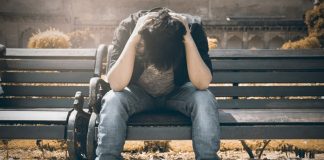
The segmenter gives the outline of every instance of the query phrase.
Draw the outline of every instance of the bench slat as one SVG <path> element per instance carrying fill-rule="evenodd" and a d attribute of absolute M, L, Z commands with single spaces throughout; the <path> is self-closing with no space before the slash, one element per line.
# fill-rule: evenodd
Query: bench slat
<path fill-rule="evenodd" d="M 324 109 L 324 99 L 251 99 L 247 100 L 237 99 L 231 99 L 227 100 L 218 100 L 219 106 L 219 108 L 224 109 Z"/>
<path fill-rule="evenodd" d="M 89 93 L 89 87 L 87 86 L 2 86 L 4 92 L 4 96 L 57 96 L 70 97 L 74 97 L 76 91 L 81 91 L 86 97 Z"/>
<path fill-rule="evenodd" d="M 209 87 L 209 89 L 216 97 L 245 96 L 323 96 L 324 94 L 324 86 L 248 86 L 234 87 L 213 86 Z"/>
<path fill-rule="evenodd" d="M 323 83 L 324 81 L 324 72 L 223 72 L 219 71 L 218 73 L 217 71 L 213 73 L 213 78 L 212 82 L 215 83 L 315 83 L 315 82 L 319 83 Z"/>
<path fill-rule="evenodd" d="M 95 60 L 50 60 L 30 59 L 19 60 L 17 59 L 5 59 L 7 60 L 0 59 L 1 68 L 5 68 L 7 70 L 94 70 Z"/>
<path fill-rule="evenodd" d="M 70 58 L 70 57 L 75 59 L 80 58 L 94 58 L 96 55 L 96 49 L 30 49 L 12 48 L 8 48 L 7 47 L 5 56 L 10 58 L 14 57 L 15 58 L 26 58 L 30 57 L 35 58 Z"/>
<path fill-rule="evenodd" d="M 221 133 L 220 138 L 223 139 L 324 139 L 324 126 L 322 125 L 268 125 L 259 125 L 255 126 L 220 126 Z M 191 126 L 161 126 L 157 127 L 145 126 L 137 126 L 135 127 L 129 126 L 127 130 L 127 140 L 191 140 Z"/>
<path fill-rule="evenodd" d="M 324 109 L 238 109 L 219 109 L 220 118 L 220 123 L 226 125 L 239 125 L 248 124 L 252 125 L 263 124 L 318 124 L 324 124 Z M 131 117 L 128 123 L 131 126 L 173 126 L 190 125 L 191 123 L 190 119 L 182 114 L 178 112 L 147 112 L 145 113 L 140 113 Z"/>
<path fill-rule="evenodd" d="M 3 108 L 10 109 L 14 109 L 35 108 L 72 108 L 73 106 L 74 99 L 72 98 L 3 98 L 1 99 L 0 97 L 0 108 L 5 109 Z M 88 103 L 88 99 L 85 99 L 84 103 L 84 107 L 88 107 L 86 106 Z"/>
<path fill-rule="evenodd" d="M 93 75 L 93 72 L 4 72 L 0 74 L 2 82 L 8 82 L 27 83 L 88 83 Z"/>
<path fill-rule="evenodd" d="M 41 126 L 12 126 L 0 125 L 0 139 L 66 139 L 65 134 L 65 125 L 61 125 Z"/>
<path fill-rule="evenodd" d="M 267 49 L 258 49 L 254 50 L 242 49 L 211 49 L 209 52 L 210 57 L 213 58 L 241 58 L 245 59 L 254 58 L 252 59 L 259 58 L 279 58 L 277 59 L 284 58 L 324 58 L 324 53 L 322 49 L 305 49 L 291 50 L 287 50 Z"/>
<path fill-rule="evenodd" d="M 41 111 L 33 110 L 2 110 L 4 109 L 0 110 L 0 121 L 2 124 L 5 123 L 27 123 L 32 122 L 33 124 L 42 123 L 55 124 L 53 123 L 60 124 L 65 124 L 69 113 L 72 109 L 58 110 L 51 110 L 47 111 L 39 110 Z"/>
<path fill-rule="evenodd" d="M 324 59 L 288 59 L 290 60 L 285 59 L 281 60 L 261 59 L 263 60 L 212 60 L 213 69 L 216 70 L 310 70 L 310 69 L 314 71 L 319 70 L 323 70 L 324 68 Z"/>

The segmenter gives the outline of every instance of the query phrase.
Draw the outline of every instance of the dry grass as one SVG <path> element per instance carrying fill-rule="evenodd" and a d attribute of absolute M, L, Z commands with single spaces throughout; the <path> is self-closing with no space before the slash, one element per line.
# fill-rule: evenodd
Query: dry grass
<path fill-rule="evenodd" d="M 41 145 L 43 149 L 41 150 L 39 145 L 37 145 L 35 140 L 9 140 L 7 151 L 3 142 L 0 142 L 0 159 L 5 158 L 7 153 L 9 157 L 13 158 L 28 159 L 66 159 L 68 155 L 66 151 L 67 149 L 66 145 L 64 141 L 44 140 Z M 192 141 L 170 141 L 170 150 L 167 152 L 156 151 L 158 152 L 148 151 L 144 151 L 145 146 L 143 141 L 127 141 L 124 147 L 123 155 L 125 159 L 160 159 L 177 160 L 194 159 L 194 154 L 192 148 Z M 324 158 L 324 140 L 272 140 L 266 148 L 262 158 L 275 159 L 287 159 L 296 157 L 295 152 L 297 149 L 302 150 L 305 152 L 311 152 L 316 153 L 314 158 L 319 159 Z M 248 156 L 245 152 L 240 142 L 236 140 L 221 140 L 221 147 L 218 155 L 224 159 L 248 159 Z M 262 140 L 247 140 L 247 144 L 255 151 L 259 149 Z"/>

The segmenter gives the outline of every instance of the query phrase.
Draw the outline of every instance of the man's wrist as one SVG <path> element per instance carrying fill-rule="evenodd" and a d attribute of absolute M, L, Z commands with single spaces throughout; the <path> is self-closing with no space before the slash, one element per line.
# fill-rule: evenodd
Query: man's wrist
<path fill-rule="evenodd" d="M 137 33 L 132 33 L 132 34 L 129 39 L 132 43 L 138 44 L 139 43 L 141 39 L 141 35 Z"/>
<path fill-rule="evenodd" d="M 188 34 L 184 35 L 184 43 L 189 43 L 193 41 L 193 39 L 190 33 L 186 33 Z"/>

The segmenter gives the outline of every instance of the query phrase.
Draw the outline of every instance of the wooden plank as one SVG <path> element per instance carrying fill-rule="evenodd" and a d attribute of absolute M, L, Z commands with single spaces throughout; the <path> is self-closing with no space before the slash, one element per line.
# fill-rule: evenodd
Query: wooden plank
<path fill-rule="evenodd" d="M 66 129 L 65 125 L 61 125 L 41 126 L 14 126 L 0 125 L 0 139 L 65 139 L 65 127 Z"/>
<path fill-rule="evenodd" d="M 34 123 L 32 124 L 44 123 L 55 124 L 53 123 L 60 124 L 65 124 L 67 121 L 68 116 L 69 112 L 73 109 L 69 109 L 57 111 L 53 110 L 47 111 L 25 110 L 5 110 L 1 109 L 0 112 L 0 121 L 2 124 L 7 123 Z"/>
<path fill-rule="evenodd" d="M 28 83 L 89 83 L 90 79 L 93 75 L 93 72 L 2 72 L 2 74 L 1 78 L 2 82 L 9 82 Z"/>
<path fill-rule="evenodd" d="M 94 68 L 95 60 L 57 60 L 31 59 L 26 59 L 22 60 L 18 59 L 5 59 L 7 60 L 0 59 L 0 64 L 1 64 L 8 70 L 93 70 Z"/>
<path fill-rule="evenodd" d="M 219 109 L 219 119 L 221 124 L 232 125 L 236 125 L 249 124 L 253 125 L 260 124 L 313 124 L 313 123 L 318 124 L 320 123 L 324 125 L 324 109 Z M 191 123 L 190 118 L 185 116 L 178 112 L 146 112 L 148 113 L 137 114 L 133 116 L 129 120 L 128 125 L 135 126 L 171 126 L 169 125 L 177 126 L 190 125 Z"/>
<path fill-rule="evenodd" d="M 220 119 L 220 123 L 227 124 L 232 124 L 236 125 L 237 123 L 244 124 L 312 124 L 312 123 L 316 124 L 320 124 L 324 125 L 324 109 L 219 109 Z"/>
<path fill-rule="evenodd" d="M 15 109 L 34 108 L 38 109 L 41 108 L 47 108 L 45 109 L 52 108 L 56 108 L 54 109 L 61 108 L 73 108 L 73 104 L 74 100 L 73 98 L 0 98 L 0 108 L 5 109 Z M 88 99 L 85 99 L 84 104 L 84 108 L 87 108 L 88 103 Z"/>
<path fill-rule="evenodd" d="M 7 50 L 5 56 L 9 58 L 56 58 L 90 58 L 94 59 L 96 55 L 96 50 L 95 48 L 91 49 L 46 49 L 40 49 L 12 48 L 7 48 Z"/>
<path fill-rule="evenodd" d="M 324 139 L 324 125 L 312 125 L 308 126 L 302 125 L 266 125 L 244 126 L 224 126 L 222 125 L 220 129 L 221 131 L 220 138 L 223 139 Z M 127 130 L 128 132 L 127 136 L 127 140 L 191 140 L 191 126 L 160 126 L 156 127 L 146 126 L 138 126 L 134 127 L 130 125 Z"/>
<path fill-rule="evenodd" d="M 248 99 L 250 100 L 242 99 L 229 99 L 227 100 L 218 100 L 219 108 L 222 109 L 324 109 L 324 99 Z"/>
<path fill-rule="evenodd" d="M 298 96 L 323 96 L 324 94 L 324 86 L 240 86 L 236 87 L 236 86 L 232 87 L 230 86 L 226 87 L 222 86 L 213 86 L 209 87 L 209 89 L 216 97 L 245 96 Z"/>
<path fill-rule="evenodd" d="M 81 91 L 86 97 L 89 93 L 89 87 L 87 86 L 2 86 L 4 92 L 4 96 L 57 96 L 70 97 L 74 97 L 76 91 Z"/>
<path fill-rule="evenodd" d="M 324 81 L 324 72 L 227 72 L 217 71 L 213 73 L 213 78 L 212 82 L 215 83 L 315 83 L 315 82 L 319 83 L 323 83 Z"/>
<path fill-rule="evenodd" d="M 216 70 L 311 70 L 315 71 L 324 69 L 324 59 L 288 59 L 290 60 L 284 59 L 280 59 L 276 60 L 272 59 L 252 60 L 250 59 L 246 60 L 242 59 L 240 60 L 212 60 L 213 69 Z"/>
<path fill-rule="evenodd" d="M 324 50 L 322 49 L 308 49 L 288 50 L 267 49 L 258 49 L 254 50 L 242 49 L 211 49 L 209 52 L 210 57 L 213 58 L 324 58 Z"/>

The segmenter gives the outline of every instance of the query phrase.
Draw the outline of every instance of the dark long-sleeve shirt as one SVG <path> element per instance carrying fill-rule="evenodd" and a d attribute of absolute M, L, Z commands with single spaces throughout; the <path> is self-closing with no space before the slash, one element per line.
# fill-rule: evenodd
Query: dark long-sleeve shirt
<path fill-rule="evenodd" d="M 138 19 L 142 16 L 148 13 L 150 11 L 139 11 L 133 14 L 132 14 L 121 22 L 115 31 L 112 42 L 113 47 L 112 48 L 112 52 L 110 53 L 109 68 L 113 66 L 119 57 L 128 40 L 134 29 Z M 196 45 L 200 55 L 205 63 L 212 73 L 212 64 L 208 52 L 209 51 L 207 38 L 201 22 L 192 20 L 193 21 L 189 21 L 189 27 L 191 30 L 191 35 Z M 176 86 L 180 86 L 185 83 L 190 81 L 188 73 L 185 52 L 179 60 L 178 65 L 173 67 L 174 78 L 174 82 Z M 140 77 L 144 70 L 144 64 L 140 58 L 136 56 L 135 61 L 133 73 L 130 83 L 135 84 Z M 188 15 L 184 15 L 189 19 L 195 18 Z"/>

